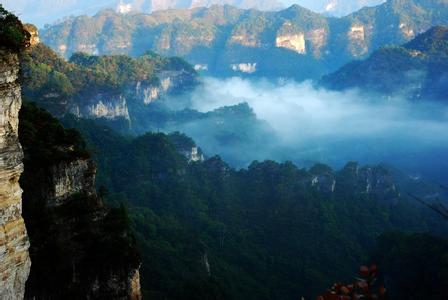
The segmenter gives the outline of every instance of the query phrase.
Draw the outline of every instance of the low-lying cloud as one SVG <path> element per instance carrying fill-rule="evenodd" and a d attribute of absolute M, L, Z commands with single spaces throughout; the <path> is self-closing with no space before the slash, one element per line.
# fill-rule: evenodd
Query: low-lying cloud
<path fill-rule="evenodd" d="M 270 145 L 270 153 L 264 154 L 266 159 L 302 161 L 320 161 L 336 165 L 342 164 L 349 160 L 356 160 L 366 163 L 394 163 L 412 168 L 423 163 L 434 164 L 441 168 L 447 167 L 448 139 L 448 107 L 435 103 L 414 103 L 401 99 L 370 101 L 355 91 L 343 93 L 315 89 L 311 83 L 300 83 L 290 82 L 274 83 L 263 80 L 250 80 L 238 78 L 225 79 L 206 78 L 203 85 L 191 96 L 191 108 L 205 112 L 224 106 L 234 105 L 246 101 L 253 109 L 259 119 L 267 121 L 277 134 L 276 145 Z M 260 150 L 264 145 L 259 145 Z"/>

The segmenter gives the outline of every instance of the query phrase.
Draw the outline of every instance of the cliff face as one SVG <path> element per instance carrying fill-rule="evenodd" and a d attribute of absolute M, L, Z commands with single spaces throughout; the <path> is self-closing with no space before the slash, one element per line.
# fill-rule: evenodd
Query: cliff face
<path fill-rule="evenodd" d="M 178 71 L 162 71 L 157 73 L 158 81 L 149 83 L 140 81 L 131 82 L 124 87 L 119 91 L 111 93 L 104 92 L 95 94 L 84 99 L 82 103 L 78 101 L 74 103 L 70 109 L 70 112 L 79 117 L 95 119 L 104 118 L 109 120 L 124 119 L 129 122 L 133 117 L 130 112 L 138 107 L 147 106 L 158 100 L 163 100 L 164 97 L 178 93 L 178 91 L 193 86 L 194 78 L 191 73 L 182 70 Z"/>
<path fill-rule="evenodd" d="M 331 195 L 338 196 L 342 194 L 349 195 L 354 198 L 358 198 L 364 196 L 369 196 L 381 202 L 393 204 L 399 199 L 400 195 L 391 171 L 380 166 L 360 166 L 356 163 L 352 162 L 347 164 L 342 170 L 335 172 L 327 166 L 323 165 L 317 165 L 310 169 L 310 175 L 306 180 L 313 188 L 327 196 Z"/>
<path fill-rule="evenodd" d="M 343 65 L 351 60 L 363 58 L 382 46 L 400 44 L 410 40 L 420 33 L 435 25 L 446 24 L 448 13 L 447 2 L 432 0 L 391 0 L 375 7 L 365 8 L 345 17 L 335 18 L 313 12 L 296 5 L 281 11 L 271 12 L 238 9 L 230 6 L 213 6 L 209 8 L 200 8 L 159 11 L 149 15 L 139 14 L 121 14 L 110 11 L 103 11 L 92 17 L 75 17 L 49 27 L 42 35 L 44 42 L 67 58 L 77 51 L 83 51 L 93 54 L 125 54 L 138 55 L 150 49 L 160 54 L 180 56 L 213 75 L 226 75 L 231 76 L 237 73 L 248 73 L 252 76 L 293 77 L 300 79 L 307 79 L 320 76 Z M 236 66 L 246 64 L 257 65 L 256 71 L 246 72 Z"/>
<path fill-rule="evenodd" d="M 135 117 L 135 113 L 157 101 L 161 101 L 166 97 L 186 92 L 194 88 L 198 83 L 196 71 L 186 62 L 178 58 L 168 58 L 149 53 L 137 58 L 132 58 L 124 56 L 89 56 L 81 54 L 76 55 L 68 62 L 57 55 L 54 51 L 42 44 L 36 43 L 21 55 L 21 62 L 24 81 L 23 95 L 60 118 L 68 113 L 85 118 L 113 120 L 122 122 L 130 128 Z M 37 31 L 33 31 L 31 35 L 32 40 L 37 40 Z"/>
<path fill-rule="evenodd" d="M 140 262 L 135 242 L 127 227 L 127 216 L 124 209 L 112 209 L 107 207 L 95 190 L 95 182 L 96 166 L 90 159 L 80 136 L 76 131 L 63 129 L 59 122 L 46 112 L 31 105 L 25 105 L 22 109 L 20 117 L 21 121 L 20 136 L 25 155 L 25 169 L 20 182 L 24 189 L 24 218 L 29 229 L 29 235 L 31 243 L 30 254 L 33 265 L 26 286 L 25 299 L 141 299 L 139 275 Z"/>
<path fill-rule="evenodd" d="M 29 244 L 27 233 L 22 215 L 22 191 L 18 181 L 23 169 L 22 159 L 23 153 L 18 138 L 18 115 L 21 104 L 20 86 L 18 82 L 19 63 L 17 55 L 6 50 L 0 48 L 0 173 L 0 299 L 22 299 L 31 264 L 28 252 Z"/>

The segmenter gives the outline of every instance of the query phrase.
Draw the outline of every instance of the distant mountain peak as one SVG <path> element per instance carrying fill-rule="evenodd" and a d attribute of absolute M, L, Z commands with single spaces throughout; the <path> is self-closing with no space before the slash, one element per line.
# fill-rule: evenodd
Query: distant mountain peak
<path fill-rule="evenodd" d="M 425 52 L 445 52 L 447 55 L 448 45 L 448 27 L 444 26 L 436 26 L 423 33 L 417 36 L 415 39 L 404 45 L 405 48 Z"/>

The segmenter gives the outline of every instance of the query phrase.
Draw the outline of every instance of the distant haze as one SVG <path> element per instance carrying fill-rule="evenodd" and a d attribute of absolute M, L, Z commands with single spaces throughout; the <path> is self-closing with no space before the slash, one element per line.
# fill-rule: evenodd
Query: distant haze
<path fill-rule="evenodd" d="M 98 0 L 94 1 L 86 0 L 3 0 L 2 3 L 5 8 L 17 14 L 25 22 L 33 23 L 40 27 L 54 22 L 59 19 L 69 16 L 73 16 L 85 14 L 92 15 L 102 9 L 109 8 L 120 9 L 124 11 L 139 9 L 148 12 L 154 9 L 175 8 L 183 8 L 191 6 L 199 6 L 215 4 L 229 4 L 238 6 L 243 8 L 274 9 L 289 6 L 293 4 L 298 4 L 318 12 L 324 12 L 338 16 L 350 13 L 364 6 L 371 6 L 379 4 L 386 1 L 380 0 L 171 0 L 167 1 L 153 0 L 125 0 L 121 1 L 123 6 L 119 7 L 120 1 L 116 0 Z"/>
<path fill-rule="evenodd" d="M 446 106 L 425 101 L 421 103 L 412 103 L 400 98 L 392 99 L 387 102 L 380 101 L 376 103 L 368 100 L 356 91 L 344 92 L 333 92 L 315 89 L 310 83 L 285 82 L 277 84 L 262 80 L 252 80 L 237 78 L 223 79 L 205 78 L 204 83 L 193 95 L 189 107 L 205 112 L 221 107 L 246 102 L 252 107 L 258 118 L 267 122 L 274 131 L 277 139 L 272 139 L 269 145 L 256 145 L 251 149 L 248 161 L 270 159 L 279 161 L 291 160 L 301 165 L 306 161 L 323 162 L 339 168 L 348 161 L 353 160 L 369 164 L 388 163 L 414 173 L 430 171 L 432 177 L 435 173 L 443 174 L 448 166 L 448 134 L 448 110 Z M 211 148 L 213 143 L 206 128 L 195 126 L 196 130 L 185 130 L 188 135 L 192 136 L 207 153 L 218 153 L 229 160 L 237 149 L 226 149 L 222 147 Z"/>

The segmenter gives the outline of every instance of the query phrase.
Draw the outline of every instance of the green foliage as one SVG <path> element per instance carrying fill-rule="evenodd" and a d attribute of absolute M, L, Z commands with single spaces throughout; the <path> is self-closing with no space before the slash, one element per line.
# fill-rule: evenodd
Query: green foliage
<path fill-rule="evenodd" d="M 23 213 L 31 245 L 30 254 L 33 265 L 26 286 L 26 298 L 79 299 L 87 298 L 102 299 L 114 299 L 128 296 L 114 294 L 118 289 L 109 287 L 111 276 L 118 282 L 126 282 L 130 273 L 138 268 L 140 261 L 135 239 L 130 232 L 130 222 L 127 209 L 123 205 L 117 208 L 108 209 L 94 191 L 95 166 L 90 162 L 88 169 L 73 175 L 69 172 L 77 172 L 76 168 L 72 170 L 71 161 L 89 159 L 90 155 L 79 132 L 73 129 L 66 129 L 47 112 L 31 104 L 24 104 L 20 112 L 19 135 L 24 152 L 24 171 L 19 182 L 23 190 Z M 66 176 L 72 180 L 79 180 L 76 184 L 83 188 L 75 193 L 69 186 L 64 186 L 66 192 L 71 194 L 61 199 L 53 199 L 60 170 L 67 172 Z M 101 196 L 106 198 L 108 193 L 102 189 Z"/>
<path fill-rule="evenodd" d="M 78 159 L 84 159 L 90 157 L 83 139 L 77 130 L 69 129 L 65 129 L 56 118 L 52 117 L 49 113 L 33 104 L 28 104 L 24 103 L 20 112 L 20 120 L 19 135 L 21 144 L 27 157 L 25 158 L 32 164 L 38 166 L 46 166 L 63 161 L 69 162 Z"/>
<path fill-rule="evenodd" d="M 402 300 L 407 299 L 446 299 L 448 296 L 448 288 L 446 284 L 448 281 L 448 239 L 425 234 L 405 234 L 397 232 L 393 232 L 382 235 L 379 239 L 377 248 L 372 256 L 378 263 L 384 274 L 389 294 L 392 299 Z"/>
<path fill-rule="evenodd" d="M 0 4 L 0 45 L 10 49 L 16 51 L 23 49 L 29 45 L 30 34 L 24 29 L 23 25 L 19 19 L 13 14 L 8 11 Z"/>
<path fill-rule="evenodd" d="M 395 95 L 407 97 L 411 99 L 432 99 L 445 101 L 447 92 L 446 77 L 448 73 L 448 27 L 436 26 L 400 47 L 385 47 L 376 51 L 367 59 L 363 61 L 356 61 L 348 64 L 331 74 L 324 77 L 321 82 L 324 86 L 332 89 L 341 90 L 357 88 L 367 93 L 375 93 L 387 96 Z"/>
<path fill-rule="evenodd" d="M 353 59 L 361 59 L 373 51 L 387 45 L 397 45 L 407 42 L 412 34 L 422 32 L 432 26 L 447 24 L 448 16 L 447 2 L 434 0 L 393 0 L 374 7 L 367 7 L 344 17 L 336 18 L 310 11 L 297 5 L 275 12 L 267 12 L 256 10 L 244 10 L 229 6 L 215 6 L 198 10 L 169 10 L 150 15 L 142 14 L 117 14 L 110 11 L 103 11 L 92 17 L 83 16 L 70 18 L 49 27 L 42 35 L 44 41 L 54 49 L 66 44 L 65 55 L 70 55 L 85 45 L 93 45 L 102 54 L 114 53 L 127 54 L 135 56 L 145 53 L 148 49 L 166 55 L 179 55 L 194 64 L 208 65 L 206 73 L 216 76 L 235 76 L 230 65 L 249 62 L 257 64 L 257 71 L 253 74 L 239 74 L 246 76 L 256 76 L 272 78 L 285 77 L 299 80 L 318 79 L 327 72 L 332 72 Z M 292 49 L 280 48 L 275 45 L 277 37 L 288 34 L 304 34 L 306 41 L 306 54 L 300 54 Z M 362 40 L 349 38 L 351 27 L 356 25 L 363 25 L 365 30 Z"/>
<path fill-rule="evenodd" d="M 374 246 L 376 238 L 386 230 L 395 229 L 418 231 L 436 228 L 447 231 L 443 221 L 434 222 L 432 213 L 403 200 L 393 204 L 375 194 L 365 194 L 361 188 L 362 182 L 352 176 L 350 170 L 357 166 L 352 163 L 342 171 L 336 172 L 323 165 L 318 165 L 310 170 L 300 169 L 290 162 L 278 163 L 271 161 L 252 163 L 248 169 L 234 170 L 218 157 L 213 157 L 203 162 L 189 163 L 178 151 L 180 145 L 191 146 L 190 141 L 180 134 L 169 135 L 150 133 L 132 140 L 121 137 L 114 132 L 91 121 L 71 119 L 70 125 L 78 127 L 94 150 L 99 166 L 99 175 L 110 190 L 111 197 L 130 203 L 130 221 L 142 253 L 142 285 L 148 297 L 175 299 L 294 299 L 303 296 L 309 298 L 324 290 L 337 280 L 350 280 L 357 267 L 367 260 L 368 250 Z M 331 177 L 342 183 L 331 193 L 331 188 L 324 188 L 326 184 L 331 185 Z M 387 169 L 371 168 L 371 172 L 387 178 Z M 323 188 L 312 187 L 311 181 L 317 175 Z M 206 263 L 210 264 L 210 274 Z"/>
<path fill-rule="evenodd" d="M 124 55 L 106 56 L 92 56 L 81 53 L 75 53 L 69 61 L 65 60 L 48 47 L 40 43 L 21 55 L 21 62 L 23 82 L 23 94 L 56 115 L 66 114 L 69 108 L 75 104 L 83 107 L 92 96 L 103 93 L 109 95 L 123 94 L 128 86 L 135 85 L 139 82 L 145 84 L 159 84 L 158 73 L 166 71 L 186 71 L 195 79 L 196 71 L 186 62 L 179 58 L 165 58 L 152 53 L 148 53 L 137 58 L 132 58 Z M 190 82 L 194 85 L 194 79 Z"/>

